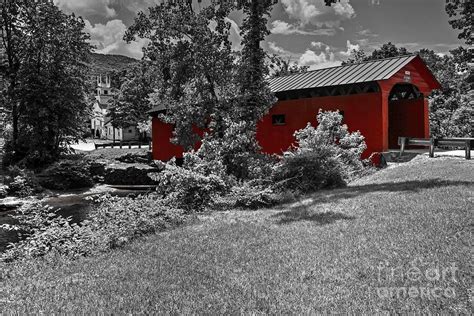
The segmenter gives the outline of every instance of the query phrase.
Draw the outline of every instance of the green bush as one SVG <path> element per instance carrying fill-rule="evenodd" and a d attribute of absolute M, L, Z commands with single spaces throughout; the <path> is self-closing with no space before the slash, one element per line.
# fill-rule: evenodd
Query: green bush
<path fill-rule="evenodd" d="M 7 190 L 7 194 L 19 197 L 27 197 L 43 191 L 34 172 L 26 169 L 22 169 L 16 166 L 11 166 L 7 168 L 5 178 L 5 184 L 8 186 Z"/>
<path fill-rule="evenodd" d="M 83 225 L 92 231 L 95 237 L 93 243 L 96 249 L 100 249 L 105 250 L 121 246 L 130 240 L 140 236 L 157 232 L 170 227 L 175 226 L 183 222 L 185 218 L 185 211 L 174 206 L 166 199 L 161 199 L 156 193 L 143 196 L 122 198 L 105 195 L 94 202 L 98 205 L 92 209 L 89 215 L 89 219 Z"/>
<path fill-rule="evenodd" d="M 317 129 L 310 125 L 303 129 L 295 132 L 295 137 L 299 146 L 286 152 L 280 162 L 274 166 L 273 179 L 280 189 L 297 191 L 303 193 L 311 192 L 322 188 L 342 186 L 356 174 L 364 169 L 361 156 L 366 147 L 363 136 L 358 132 L 350 133 L 346 125 L 341 124 L 343 117 L 337 112 L 324 112 L 320 111 L 317 118 L 319 123 Z"/>
<path fill-rule="evenodd" d="M 3 229 L 19 231 L 23 237 L 18 243 L 12 244 L 0 257 L 1 261 L 11 261 L 19 259 L 29 259 L 55 253 L 70 259 L 105 251 L 121 246 L 131 240 L 140 236 L 156 232 L 183 222 L 185 218 L 183 210 L 170 207 L 169 201 L 160 199 L 157 194 L 145 196 L 140 196 L 136 198 L 128 198 L 113 197 L 106 195 L 96 200 L 92 209 L 88 215 L 88 219 L 78 224 L 71 223 L 71 218 L 65 218 L 60 216 L 51 208 L 40 203 L 28 204 L 20 208 L 13 216 L 19 224 L 13 225 L 0 225 Z"/>
<path fill-rule="evenodd" d="M 224 193 L 227 189 L 227 185 L 223 179 L 217 175 L 213 174 L 206 175 L 194 170 L 189 169 L 185 167 L 178 167 L 172 162 L 165 165 L 165 167 L 160 173 L 151 174 L 151 178 L 159 184 L 157 191 L 162 197 L 172 201 L 177 208 L 183 209 L 190 213 L 203 211 L 206 207 L 211 206 L 217 196 Z"/>
<path fill-rule="evenodd" d="M 88 188 L 94 185 L 90 170 L 90 166 L 87 160 L 81 159 L 65 159 L 54 163 L 43 171 L 40 175 L 40 184 L 47 189 L 58 190 L 63 190 L 84 188 Z"/>
<path fill-rule="evenodd" d="M 276 205 L 280 200 L 278 194 L 268 185 L 263 184 L 255 183 L 255 181 L 248 181 L 250 182 L 245 182 L 238 186 L 233 187 L 230 195 L 235 201 L 233 206 L 236 207 L 246 209 L 257 209 L 269 207 Z"/>
<path fill-rule="evenodd" d="M 11 230 L 18 231 L 21 238 L 19 242 L 9 245 L 9 247 L 0 257 L 2 261 L 10 261 L 18 259 L 27 259 L 42 256 L 50 252 L 56 252 L 60 254 L 73 257 L 87 252 L 85 245 L 90 236 L 86 236 L 83 229 L 76 224 L 72 224 L 70 218 L 64 218 L 57 215 L 51 207 L 45 206 L 40 203 L 34 203 L 32 204 L 26 204 L 16 211 L 16 214 L 12 216 L 19 223 L 15 225 L 3 224 L 0 227 L 6 230 Z"/>

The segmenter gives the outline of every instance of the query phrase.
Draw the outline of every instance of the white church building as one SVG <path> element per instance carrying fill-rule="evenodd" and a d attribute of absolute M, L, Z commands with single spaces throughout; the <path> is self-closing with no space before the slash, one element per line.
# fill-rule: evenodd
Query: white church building
<path fill-rule="evenodd" d="M 109 76 L 104 77 L 98 75 L 97 80 L 97 84 L 95 100 L 92 106 L 91 125 L 91 131 L 93 138 L 100 139 L 105 139 L 118 142 L 123 141 L 132 141 L 139 140 L 140 134 L 136 126 L 131 126 L 124 128 L 120 128 L 114 127 L 109 116 L 112 105 L 112 100 L 115 94 L 114 90 L 111 86 L 111 80 Z"/>

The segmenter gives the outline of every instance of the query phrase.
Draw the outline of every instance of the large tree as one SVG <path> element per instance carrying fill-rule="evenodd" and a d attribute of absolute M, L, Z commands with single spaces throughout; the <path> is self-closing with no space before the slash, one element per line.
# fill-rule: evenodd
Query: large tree
<path fill-rule="evenodd" d="M 216 1 L 200 10 L 194 10 L 190 1 L 169 1 L 149 9 L 149 13 L 140 12 L 134 23 L 128 30 L 125 37 L 129 41 L 137 37 L 149 39 L 149 43 L 144 50 L 144 58 L 153 70 L 155 79 L 150 100 L 153 106 L 163 106 L 168 110 L 162 119 L 175 125 L 176 142 L 188 149 L 192 147 L 197 140 L 197 136 L 193 131 L 194 127 L 205 128 L 210 117 L 216 120 L 218 125 L 222 125 L 221 114 L 227 111 L 233 96 L 233 79 L 234 61 L 229 39 L 230 25 L 226 19 L 230 9 L 230 5 L 221 5 Z"/>
<path fill-rule="evenodd" d="M 4 0 L 2 5 L 1 19 L 3 56 L 8 61 L 3 70 L 7 81 L 5 95 L 5 108 L 9 110 L 9 120 L 12 126 L 12 133 L 8 146 L 13 162 L 26 158 L 27 163 L 42 164 L 57 158 L 64 144 L 79 139 L 83 132 L 83 125 L 87 107 L 86 96 L 86 87 L 87 61 L 91 48 L 88 42 L 88 35 L 83 32 L 84 24 L 83 20 L 72 15 L 67 15 L 60 11 L 51 1 L 15 0 Z"/>
<path fill-rule="evenodd" d="M 473 17 L 474 9 L 474 2 L 471 0 L 446 0 L 446 5 L 445 9 L 451 19 L 449 22 L 451 26 L 455 29 L 461 30 L 457 38 L 465 40 L 466 44 L 473 44 L 474 39 L 472 35 L 473 24 L 474 16 Z"/>
<path fill-rule="evenodd" d="M 111 111 L 113 122 L 115 127 L 122 127 L 135 126 L 149 121 L 149 112 L 151 109 L 151 104 L 149 98 L 150 94 L 154 92 L 154 83 L 155 79 L 153 66 L 147 61 L 141 61 L 141 62 L 134 64 L 131 69 L 126 72 L 120 79 L 122 83 L 118 87 L 118 92 L 113 98 Z"/>

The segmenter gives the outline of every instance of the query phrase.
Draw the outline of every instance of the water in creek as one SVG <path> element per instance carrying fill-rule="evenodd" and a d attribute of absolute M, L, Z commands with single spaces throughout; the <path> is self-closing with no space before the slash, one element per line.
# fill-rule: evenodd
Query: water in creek
<path fill-rule="evenodd" d="M 61 209 L 57 212 L 60 216 L 71 217 L 73 222 L 77 223 L 85 220 L 91 207 L 92 201 L 85 198 L 91 195 L 89 194 L 76 194 L 72 195 L 66 195 L 50 198 L 46 200 L 46 204 L 50 205 L 56 209 Z M 0 228 L 0 253 L 6 250 L 9 243 L 18 241 L 17 231 L 7 231 Z M 4 211 L 0 210 L 0 224 L 13 224 L 16 222 L 8 215 L 13 213 L 13 211 Z M 131 195 L 134 196 L 145 192 L 121 190 L 119 191 L 115 191 L 110 194 L 120 196 L 127 196 Z"/>

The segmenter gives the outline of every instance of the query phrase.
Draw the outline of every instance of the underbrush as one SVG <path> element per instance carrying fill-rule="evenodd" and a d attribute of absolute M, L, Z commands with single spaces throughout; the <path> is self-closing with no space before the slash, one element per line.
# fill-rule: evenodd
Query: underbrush
<path fill-rule="evenodd" d="M 12 166 L 7 168 L 4 180 L 6 187 L 6 194 L 19 197 L 27 197 L 39 193 L 43 190 L 34 172 L 26 169 L 22 169 L 16 166 Z"/>
<path fill-rule="evenodd" d="M 17 243 L 11 245 L 0 257 L 1 261 L 7 262 L 19 259 L 25 260 L 43 256 L 49 254 L 56 254 L 70 259 L 102 252 L 121 246 L 133 239 L 144 235 L 153 233 L 183 223 L 186 214 L 184 210 L 173 207 L 171 201 L 161 199 L 155 194 L 145 196 L 121 198 L 107 195 L 94 200 L 94 206 L 89 214 L 88 219 L 78 224 L 72 222 L 70 218 L 61 217 L 51 207 L 38 203 L 28 204 L 21 207 L 13 217 L 19 224 L 13 225 L 3 224 L 0 228 L 18 231 L 23 238 Z"/>
<path fill-rule="evenodd" d="M 58 190 L 66 190 L 92 187 L 94 184 L 90 170 L 90 162 L 81 157 L 74 159 L 63 159 L 53 164 L 44 170 L 40 175 L 40 184 L 47 189 Z"/>

